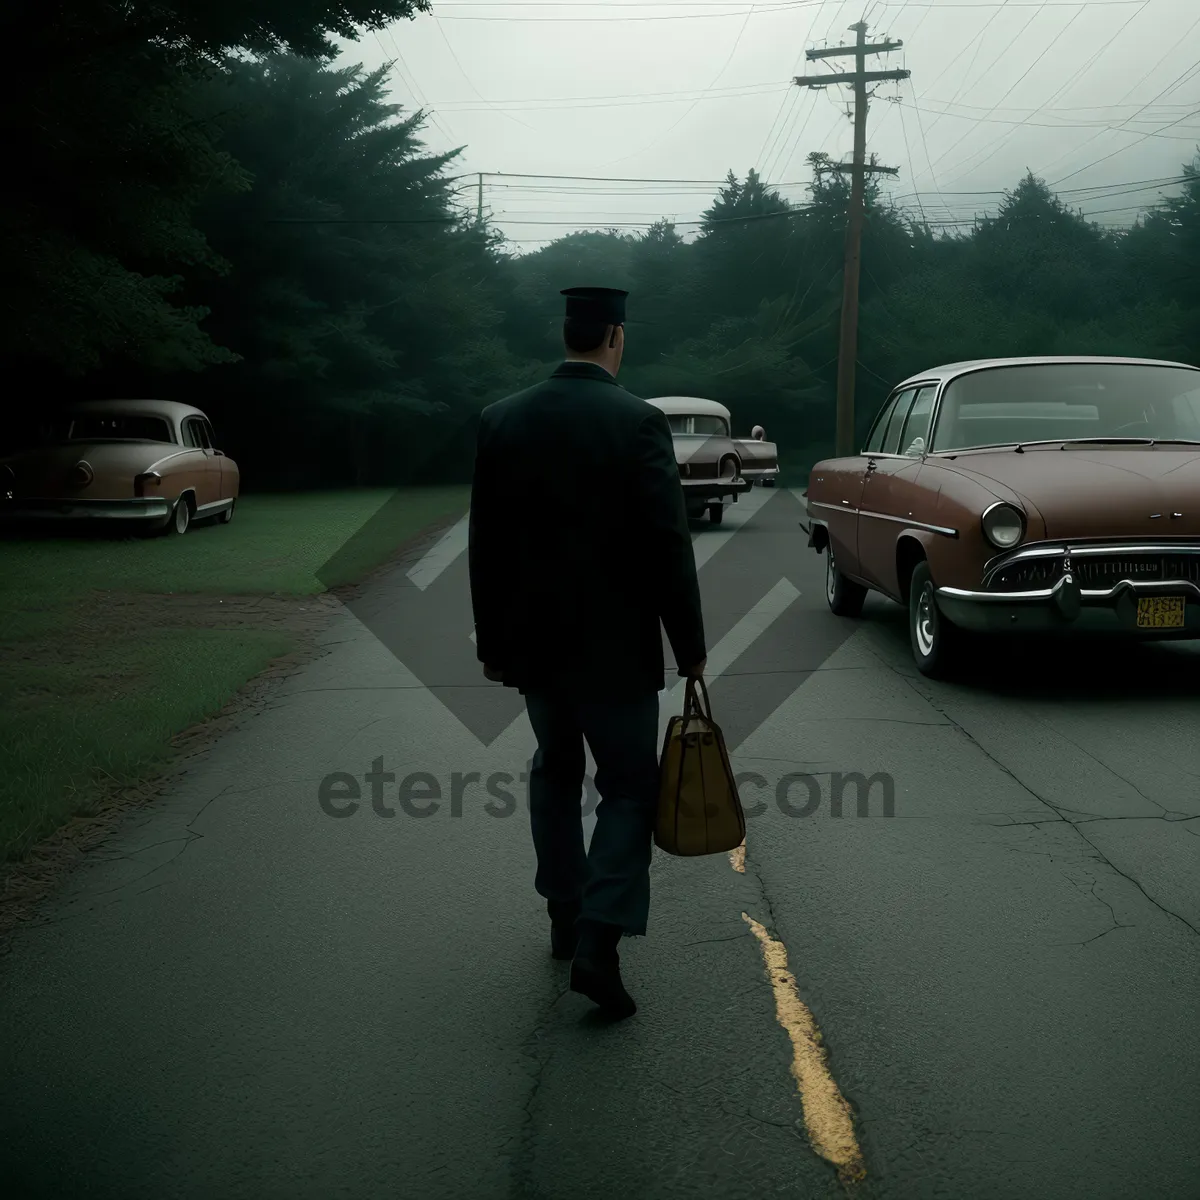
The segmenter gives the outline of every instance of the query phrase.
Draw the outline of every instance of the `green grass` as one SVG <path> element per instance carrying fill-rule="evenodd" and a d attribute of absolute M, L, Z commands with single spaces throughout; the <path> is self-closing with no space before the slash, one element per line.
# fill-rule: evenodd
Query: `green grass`
<path fill-rule="evenodd" d="M 273 628 L 106 628 L 95 619 L 95 592 L 191 595 L 310 595 L 361 578 L 389 558 L 398 546 L 437 520 L 466 510 L 467 488 L 447 487 L 400 492 L 376 491 L 245 497 L 230 526 L 198 526 L 182 538 L 9 540 L 0 547 L 4 567 L 0 579 L 0 674 L 0 858 L 18 858 L 74 815 L 89 813 L 110 789 L 133 785 L 168 759 L 174 735 L 218 712 L 242 685 L 296 645 L 293 635 Z"/>

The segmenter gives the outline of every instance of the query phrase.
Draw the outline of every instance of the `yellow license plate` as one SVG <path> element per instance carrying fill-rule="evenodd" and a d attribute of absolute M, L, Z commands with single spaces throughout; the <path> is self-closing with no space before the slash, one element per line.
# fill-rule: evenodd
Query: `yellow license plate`
<path fill-rule="evenodd" d="M 1139 599 L 1137 611 L 1137 626 L 1141 628 L 1182 628 L 1185 623 L 1185 597 L 1144 597 Z"/>

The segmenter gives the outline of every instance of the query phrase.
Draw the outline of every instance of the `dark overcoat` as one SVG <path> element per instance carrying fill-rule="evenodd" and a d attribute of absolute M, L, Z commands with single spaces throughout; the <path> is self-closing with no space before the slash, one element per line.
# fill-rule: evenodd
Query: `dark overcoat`
<path fill-rule="evenodd" d="M 525 691 L 585 686 L 598 695 L 629 695 L 665 686 L 662 628 L 680 669 L 696 665 L 706 654 L 699 588 L 684 498 L 668 423 L 662 411 L 627 391 L 603 368 L 589 363 L 565 362 L 548 380 L 487 407 L 480 418 L 470 513 L 469 565 L 477 649 L 481 663 L 504 672 L 504 684 Z"/>

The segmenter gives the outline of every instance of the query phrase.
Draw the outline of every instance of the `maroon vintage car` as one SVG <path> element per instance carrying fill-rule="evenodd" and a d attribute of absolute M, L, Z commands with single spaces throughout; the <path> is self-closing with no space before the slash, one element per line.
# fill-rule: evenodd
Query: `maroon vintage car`
<path fill-rule="evenodd" d="M 117 520 L 142 528 L 182 535 L 193 521 L 212 517 L 224 523 L 231 521 L 241 482 L 237 465 L 218 448 L 206 414 L 193 407 L 175 402 L 148 400 L 82 402 L 66 409 L 56 423 L 57 427 L 37 445 L 0 461 L 0 515 L 7 523 L 32 521 Z"/>
<path fill-rule="evenodd" d="M 827 555 L 827 601 L 837 615 L 858 616 L 869 589 L 907 606 L 913 655 L 921 672 L 938 676 L 954 663 L 965 632 L 1028 632 L 1100 627 L 1147 636 L 1200 638 L 1200 369 L 1184 364 L 1134 359 L 1052 357 L 974 361 L 935 368 L 900 383 L 882 407 L 860 456 L 822 461 L 812 468 L 807 496 L 811 546 Z"/>

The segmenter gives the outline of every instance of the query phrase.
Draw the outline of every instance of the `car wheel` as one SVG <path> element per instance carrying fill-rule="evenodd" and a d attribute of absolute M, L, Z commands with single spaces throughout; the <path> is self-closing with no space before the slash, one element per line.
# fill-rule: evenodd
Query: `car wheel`
<path fill-rule="evenodd" d="M 830 610 L 835 614 L 841 616 L 856 617 L 860 615 L 867 593 L 866 588 L 842 575 L 837 567 L 832 543 L 826 547 L 827 564 L 826 579 L 826 597 Z"/>
<path fill-rule="evenodd" d="M 187 532 L 190 527 L 192 515 L 191 503 L 189 497 L 185 494 L 179 498 L 173 509 L 165 530 L 169 536 L 178 536 Z"/>
<path fill-rule="evenodd" d="M 230 506 L 220 514 L 219 522 L 223 524 L 229 524 L 233 518 L 234 512 L 236 505 L 236 499 L 230 502 Z"/>
<path fill-rule="evenodd" d="M 927 562 L 922 561 L 913 569 L 909 591 L 909 624 L 911 645 L 915 662 L 921 673 L 931 678 L 945 678 L 961 658 L 965 640 L 963 631 L 946 619 L 937 607 L 935 585 Z"/>
<path fill-rule="evenodd" d="M 708 506 L 708 514 L 711 524 L 716 525 L 722 524 L 724 511 L 724 505 L 719 503 Z"/>

